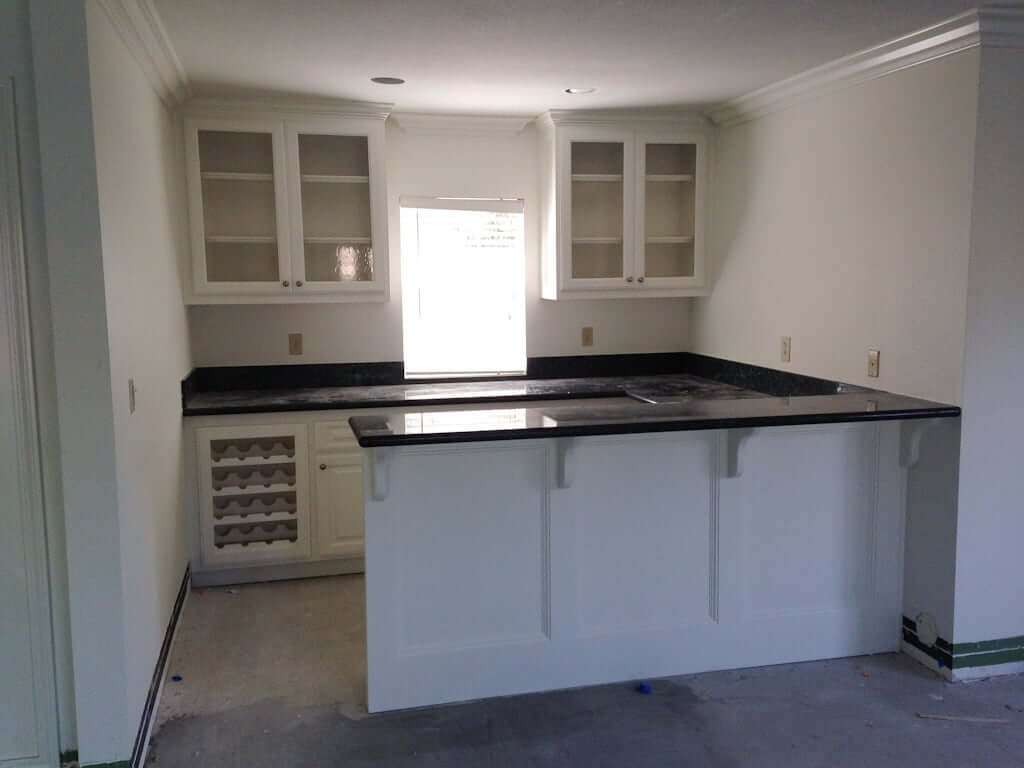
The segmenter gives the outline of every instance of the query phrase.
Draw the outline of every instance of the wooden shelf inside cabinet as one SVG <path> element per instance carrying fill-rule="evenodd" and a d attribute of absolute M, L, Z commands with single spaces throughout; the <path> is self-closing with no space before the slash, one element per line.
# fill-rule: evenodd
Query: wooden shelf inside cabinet
<path fill-rule="evenodd" d="M 650 182 L 693 182 L 695 177 L 691 174 L 646 174 L 646 180 Z"/>
<path fill-rule="evenodd" d="M 310 174 L 301 174 L 301 181 L 305 183 L 322 183 L 345 184 L 369 184 L 369 176 L 353 175 Z"/>
<path fill-rule="evenodd" d="M 623 242 L 623 237 L 574 237 L 572 240 L 573 244 L 617 244 Z"/>
<path fill-rule="evenodd" d="M 346 237 L 342 236 L 314 237 L 304 237 L 304 242 L 308 243 L 345 244 L 369 244 L 372 240 L 368 237 Z"/>
<path fill-rule="evenodd" d="M 222 181 L 263 182 L 272 182 L 274 177 L 272 173 L 223 172 L 221 171 L 205 171 L 200 174 L 203 180 Z"/>
<path fill-rule="evenodd" d="M 266 485 L 253 483 L 244 487 L 227 487 L 220 489 L 214 489 L 211 494 L 215 497 L 234 496 L 257 493 L 274 493 L 290 491 L 295 491 L 295 483 L 277 483 Z"/>
<path fill-rule="evenodd" d="M 649 244 L 685 244 L 692 243 L 694 240 L 693 236 L 652 236 L 646 238 L 645 242 Z"/>
<path fill-rule="evenodd" d="M 255 244 L 267 244 L 276 243 L 277 238 L 273 236 L 220 235 L 210 235 L 205 238 L 207 243 Z"/>
<path fill-rule="evenodd" d="M 624 177 L 623 174 L 571 174 L 571 180 L 575 182 L 622 182 Z"/>
<path fill-rule="evenodd" d="M 294 460 L 294 454 L 289 456 L 285 455 L 271 456 L 267 458 L 260 456 L 255 457 L 215 459 L 211 461 L 211 466 L 215 468 L 240 467 L 287 463 Z"/>

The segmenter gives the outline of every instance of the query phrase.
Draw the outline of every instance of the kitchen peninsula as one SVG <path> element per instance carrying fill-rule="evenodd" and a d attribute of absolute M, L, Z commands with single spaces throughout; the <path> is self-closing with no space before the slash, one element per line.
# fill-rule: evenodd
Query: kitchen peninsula
<path fill-rule="evenodd" d="M 908 471 L 916 462 L 923 434 L 958 424 L 959 408 L 690 354 L 617 361 L 585 358 L 539 366 L 552 376 L 507 381 L 419 383 L 320 371 L 318 380 L 295 381 L 296 370 L 203 372 L 185 387 L 185 412 L 193 423 L 266 423 L 267 434 L 282 432 L 281 419 L 310 422 L 309 451 L 338 451 L 349 483 L 358 481 L 360 449 L 364 508 L 369 711 L 378 711 L 522 692 L 717 669 L 897 650 L 900 642 Z M 301 507 L 303 430 L 281 450 L 291 454 Z M 280 543 L 311 553 L 302 517 Z M 342 447 L 340 418 L 348 419 L 353 433 Z M 325 538 L 325 516 L 319 513 L 319 538 Z M 264 388 L 237 388 L 242 379 Z"/>

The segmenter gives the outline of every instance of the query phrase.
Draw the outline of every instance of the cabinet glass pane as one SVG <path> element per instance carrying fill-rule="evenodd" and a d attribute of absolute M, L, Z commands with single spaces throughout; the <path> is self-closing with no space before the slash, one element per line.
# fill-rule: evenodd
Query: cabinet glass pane
<path fill-rule="evenodd" d="M 696 146 L 692 144 L 652 144 L 645 145 L 645 199 L 644 203 L 645 273 L 646 277 L 692 277 L 694 273 L 695 196 Z"/>
<path fill-rule="evenodd" d="M 316 282 L 372 281 L 374 277 L 374 261 L 372 252 L 368 143 L 367 137 L 301 134 L 298 138 L 303 229 L 303 246 L 306 280 Z"/>
<path fill-rule="evenodd" d="M 279 278 L 277 246 L 275 242 L 263 243 L 209 242 L 206 245 L 206 256 L 207 278 L 208 282 L 276 282 Z"/>
<path fill-rule="evenodd" d="M 621 278 L 624 274 L 623 241 L 623 209 L 624 183 L 623 179 L 624 145 L 620 142 L 573 142 L 571 146 L 571 187 L 572 229 L 571 274 L 574 279 Z"/>
<path fill-rule="evenodd" d="M 272 135 L 268 133 L 200 130 L 198 134 L 207 278 L 208 282 L 277 282 L 279 277 Z"/>

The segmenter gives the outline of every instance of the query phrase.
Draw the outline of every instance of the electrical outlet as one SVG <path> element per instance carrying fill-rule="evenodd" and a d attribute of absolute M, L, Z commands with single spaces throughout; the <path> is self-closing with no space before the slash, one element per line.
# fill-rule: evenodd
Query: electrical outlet
<path fill-rule="evenodd" d="M 791 361 L 791 336 L 781 336 L 781 361 L 787 363 Z"/>
<path fill-rule="evenodd" d="M 288 349 L 289 355 L 303 355 L 303 335 L 300 333 L 288 333 Z"/>
<path fill-rule="evenodd" d="M 880 351 L 876 349 L 868 349 L 868 367 L 867 376 L 875 378 L 879 377 L 880 365 Z"/>
<path fill-rule="evenodd" d="M 592 347 L 594 344 L 594 327 L 586 326 L 582 328 L 581 335 L 581 345 L 584 347 Z"/>
<path fill-rule="evenodd" d="M 129 378 L 128 384 L 129 406 L 129 413 L 133 415 L 136 410 L 136 388 L 133 378 Z"/>

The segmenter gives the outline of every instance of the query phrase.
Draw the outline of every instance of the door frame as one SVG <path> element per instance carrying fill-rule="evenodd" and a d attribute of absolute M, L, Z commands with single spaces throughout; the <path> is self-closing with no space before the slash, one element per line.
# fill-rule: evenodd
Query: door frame
<path fill-rule="evenodd" d="M 12 387 L 20 407 L 15 415 L 14 435 L 19 451 L 20 501 L 27 568 L 37 739 L 39 754 L 30 758 L 4 762 L 3 766 L 56 766 L 60 765 L 53 639 L 51 620 L 47 549 L 37 413 L 23 232 L 14 84 L 11 78 L 0 79 L 0 298 L 0 310 L 11 331 L 10 346 L 5 350 L 14 372 Z"/>

